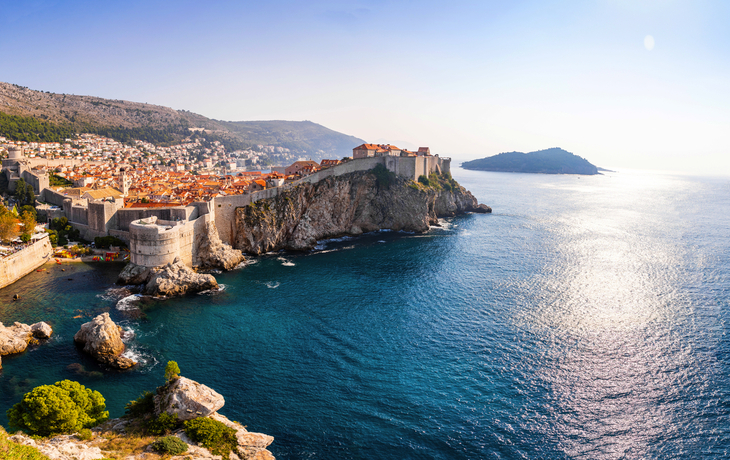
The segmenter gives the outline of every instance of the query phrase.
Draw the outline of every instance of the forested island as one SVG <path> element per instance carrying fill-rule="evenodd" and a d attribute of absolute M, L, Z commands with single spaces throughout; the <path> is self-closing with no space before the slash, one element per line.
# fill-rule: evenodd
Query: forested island
<path fill-rule="evenodd" d="M 489 157 L 470 161 L 462 163 L 462 168 L 472 170 L 507 172 L 540 173 L 547 174 L 570 174 L 591 175 L 600 174 L 597 167 L 583 158 L 557 147 L 548 149 L 526 153 L 518 152 L 506 152 Z"/>

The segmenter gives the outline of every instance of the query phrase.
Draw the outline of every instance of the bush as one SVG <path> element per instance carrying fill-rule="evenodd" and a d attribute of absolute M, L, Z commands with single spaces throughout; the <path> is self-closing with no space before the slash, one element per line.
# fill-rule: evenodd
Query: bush
<path fill-rule="evenodd" d="M 110 414 L 105 409 L 105 400 L 99 392 L 86 388 L 78 382 L 64 380 L 51 385 L 45 385 L 37 387 L 25 394 L 21 402 L 16 404 L 6 412 L 10 426 L 24 431 L 28 434 L 46 436 L 62 433 L 76 432 L 84 428 L 90 428 L 106 420 Z"/>
<path fill-rule="evenodd" d="M 424 175 L 420 175 L 418 178 L 418 182 L 426 186 L 430 186 L 430 182 L 428 177 Z"/>
<path fill-rule="evenodd" d="M 381 164 L 377 164 L 370 172 L 375 175 L 377 181 L 378 187 L 385 188 L 389 188 L 391 184 L 395 182 L 396 177 L 395 173 L 389 171 L 386 167 Z"/>
<path fill-rule="evenodd" d="M 136 418 L 151 414 L 154 410 L 154 394 L 148 391 L 145 391 L 135 400 L 128 402 L 125 406 L 125 414 Z"/>
<path fill-rule="evenodd" d="M 220 455 L 227 460 L 230 458 L 230 452 L 237 448 L 237 444 L 236 431 L 222 423 L 208 418 L 201 417 L 185 422 L 185 433 L 193 440 L 209 450 L 215 455 Z"/>
<path fill-rule="evenodd" d="M 163 454 L 178 455 L 182 454 L 188 450 L 188 445 L 183 441 L 177 437 L 173 436 L 166 436 L 152 444 L 152 448 L 156 451 Z"/>
<path fill-rule="evenodd" d="M 179 377 L 180 371 L 178 364 L 174 361 L 168 361 L 165 370 L 165 380 L 169 382 L 170 381 Z"/>
<path fill-rule="evenodd" d="M 177 414 L 170 414 L 163 412 L 159 416 L 148 421 L 146 425 L 148 433 L 156 436 L 168 434 L 174 430 L 179 426 L 179 422 Z"/>
<path fill-rule="evenodd" d="M 126 243 L 122 240 L 116 237 L 112 236 L 107 236 L 103 237 L 98 237 L 94 238 L 95 247 L 100 248 L 109 248 L 110 246 L 127 247 Z"/>
<path fill-rule="evenodd" d="M 86 428 L 80 430 L 77 434 L 77 438 L 84 441 L 87 441 L 92 439 L 92 433 L 90 429 Z"/>

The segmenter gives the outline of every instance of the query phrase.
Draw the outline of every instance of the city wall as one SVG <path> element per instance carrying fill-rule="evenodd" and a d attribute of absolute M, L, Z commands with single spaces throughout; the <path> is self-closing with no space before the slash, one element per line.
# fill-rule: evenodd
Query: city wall
<path fill-rule="evenodd" d="M 47 235 L 24 249 L 7 257 L 0 259 L 0 288 L 10 285 L 19 279 L 28 274 L 42 265 L 50 259 L 52 254 L 52 249 L 50 241 Z"/>
<path fill-rule="evenodd" d="M 369 170 L 380 164 L 399 176 L 416 181 L 420 175 L 427 175 L 432 172 L 450 172 L 450 158 L 428 157 L 376 157 L 357 159 L 314 173 L 290 184 L 247 194 L 217 197 L 209 203 L 195 203 L 191 205 L 165 208 L 117 208 L 120 204 L 109 202 L 91 202 L 86 206 L 72 203 L 71 199 L 64 197 L 63 201 L 64 209 L 71 223 L 80 230 L 86 239 L 92 239 L 96 236 L 113 235 L 129 243 L 132 263 L 152 267 L 166 264 L 178 257 L 189 267 L 196 263 L 195 242 L 203 236 L 209 222 L 214 222 L 221 240 L 232 246 L 236 238 L 236 227 L 235 210 L 262 199 L 271 199 L 300 184 L 307 183 L 314 184 L 329 177 Z M 48 202 L 57 203 L 62 196 L 51 191 Z"/>

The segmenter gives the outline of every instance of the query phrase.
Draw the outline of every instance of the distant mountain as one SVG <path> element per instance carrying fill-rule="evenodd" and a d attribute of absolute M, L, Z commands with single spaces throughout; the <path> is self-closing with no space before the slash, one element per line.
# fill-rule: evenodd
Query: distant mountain
<path fill-rule="evenodd" d="M 71 133 L 89 132 L 107 136 L 125 142 L 135 139 L 143 140 L 161 145 L 178 143 L 197 135 L 204 137 L 209 141 L 220 141 L 229 150 L 244 149 L 259 145 L 289 148 L 292 154 L 314 158 L 339 158 L 352 155 L 352 148 L 366 141 L 334 131 L 310 121 L 248 121 L 230 122 L 211 119 L 185 110 L 177 110 L 167 107 L 143 103 L 37 91 L 13 84 L 0 82 L 0 135 L 16 140 L 37 141 L 61 141 Z M 190 128 L 203 128 L 205 133 L 193 134 Z"/>
<path fill-rule="evenodd" d="M 592 175 L 599 174 L 597 167 L 583 158 L 559 148 L 552 148 L 528 153 L 514 152 L 508 152 L 481 159 L 465 162 L 461 165 L 464 169 L 488 171 L 557 174 L 571 174 Z"/>

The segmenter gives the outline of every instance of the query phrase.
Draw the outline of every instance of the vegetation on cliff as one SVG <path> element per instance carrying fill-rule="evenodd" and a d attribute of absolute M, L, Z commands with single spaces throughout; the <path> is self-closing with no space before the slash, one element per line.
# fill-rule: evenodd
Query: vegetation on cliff
<path fill-rule="evenodd" d="M 21 445 L 10 440 L 8 435 L 4 428 L 0 425 L 0 458 L 7 460 L 49 460 L 48 457 L 39 452 L 37 448 L 29 446 Z"/>
<path fill-rule="evenodd" d="M 307 155 L 314 158 L 337 158 L 350 154 L 353 146 L 365 143 L 362 139 L 340 133 L 309 121 L 240 121 L 230 122 L 211 119 L 185 110 L 178 110 L 150 104 L 85 96 L 61 94 L 32 90 L 21 86 L 0 82 L 0 135 L 13 140 L 33 142 L 61 142 L 77 133 L 93 133 L 113 138 L 121 142 L 129 142 L 136 139 L 159 145 L 167 145 L 201 137 L 206 139 L 207 146 L 216 141 L 224 145 L 228 151 L 251 148 L 260 145 L 288 148 L 295 154 Z M 192 132 L 189 128 L 201 128 L 205 130 Z"/>
<path fill-rule="evenodd" d="M 559 148 L 552 148 L 528 153 L 514 152 L 508 152 L 481 159 L 465 162 L 461 165 L 464 169 L 488 171 L 557 174 L 570 174 L 593 175 L 598 174 L 597 168 L 585 159 Z"/>
<path fill-rule="evenodd" d="M 236 210 L 236 234 L 235 247 L 252 254 L 259 254 L 278 249 L 307 250 L 314 248 L 318 240 L 346 235 L 353 235 L 385 229 L 400 231 L 424 232 L 441 217 L 451 216 L 468 212 L 488 212 L 486 207 L 478 204 L 475 198 L 447 174 L 435 175 L 425 183 L 412 181 L 399 177 L 381 166 L 368 171 L 328 177 L 314 184 L 303 183 L 291 188 L 284 189 L 274 198 L 261 200 Z"/>
<path fill-rule="evenodd" d="M 88 389 L 79 383 L 68 380 L 64 380 L 51 385 L 42 385 L 25 394 L 21 401 L 7 411 L 7 416 L 11 427 L 22 430 L 29 434 L 47 436 L 62 433 L 69 433 L 94 426 L 108 419 L 109 413 L 106 409 L 104 397 L 98 392 Z"/>

